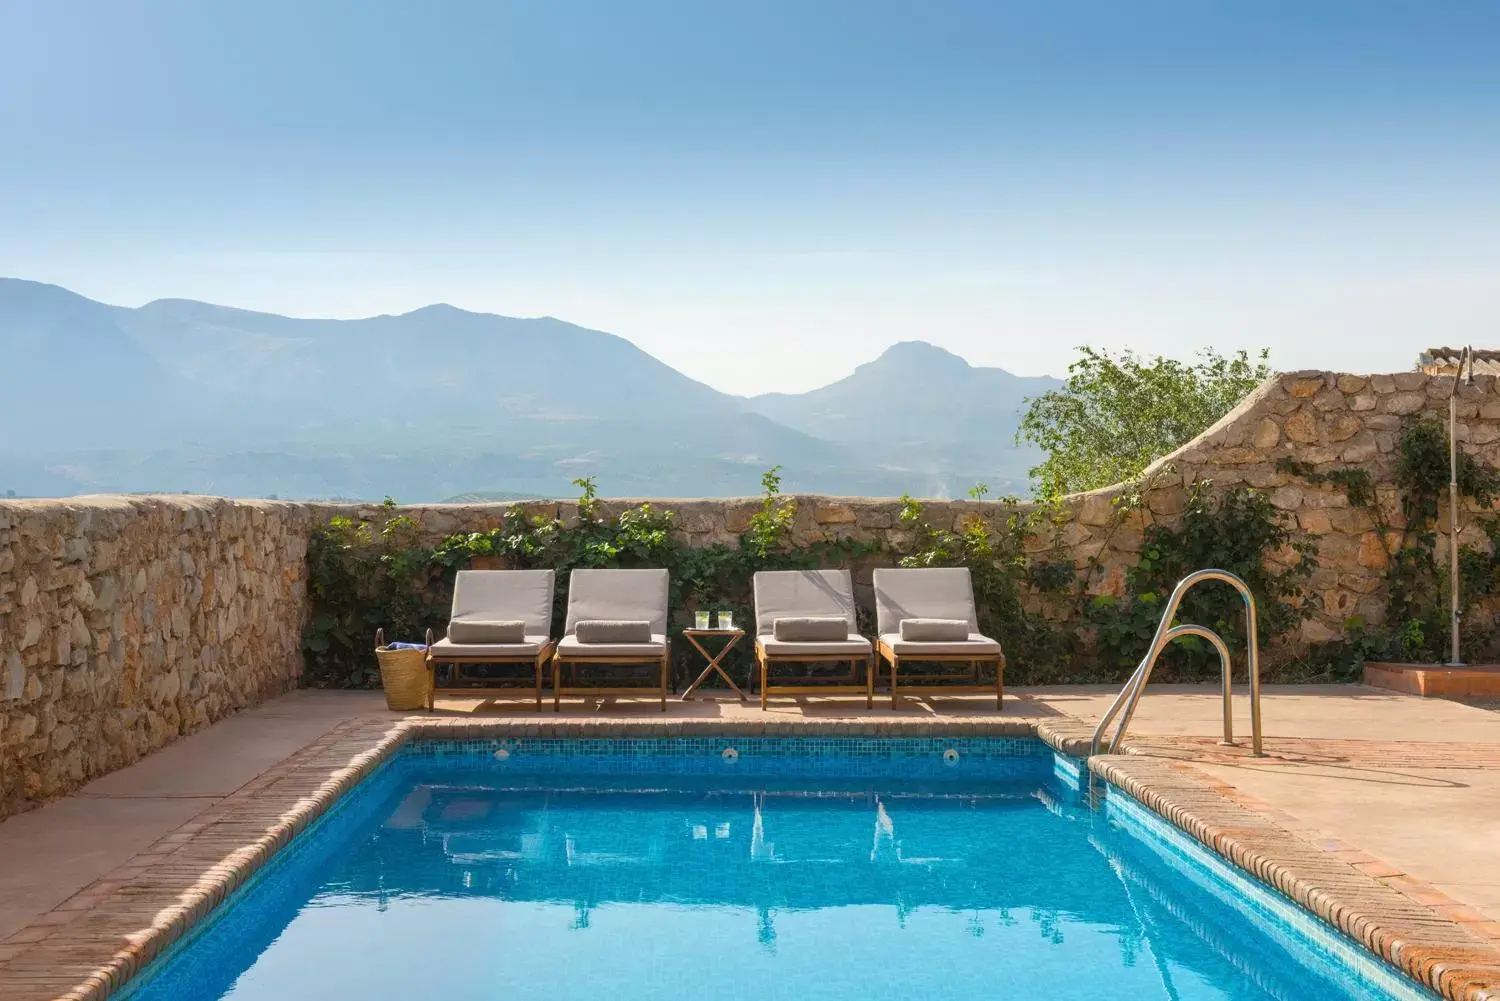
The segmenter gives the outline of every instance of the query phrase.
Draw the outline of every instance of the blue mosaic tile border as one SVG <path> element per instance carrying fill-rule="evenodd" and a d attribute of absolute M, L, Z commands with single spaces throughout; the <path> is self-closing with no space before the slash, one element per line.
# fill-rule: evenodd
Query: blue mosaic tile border
<path fill-rule="evenodd" d="M 502 738 L 450 741 L 418 739 L 405 746 L 402 757 L 518 774 L 571 774 L 750 775 L 952 779 L 956 781 L 1051 773 L 1054 753 L 1042 742 L 1033 738 L 949 737 L 899 738 L 882 737 L 721 737 L 643 738 Z"/>

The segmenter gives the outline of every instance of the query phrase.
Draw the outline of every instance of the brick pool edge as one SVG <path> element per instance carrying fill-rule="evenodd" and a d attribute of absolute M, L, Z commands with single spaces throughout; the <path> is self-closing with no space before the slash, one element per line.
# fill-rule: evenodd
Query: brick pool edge
<path fill-rule="evenodd" d="M 287 843 L 326 812 L 341 796 L 411 739 L 460 740 L 500 737 L 877 736 L 1035 737 L 1073 758 L 1087 755 L 1090 727 L 1077 720 L 880 721 L 784 720 L 735 722 L 707 719 L 678 721 L 447 719 L 413 717 L 398 721 L 356 720 L 340 725 L 0 943 L 0 995 L 11 1001 L 105 1001 L 212 912 Z M 1090 772 L 1122 790 L 1236 867 L 1268 884 L 1392 965 L 1453 1001 L 1500 1001 L 1500 942 L 1484 933 L 1482 921 L 1455 920 L 1433 907 L 1442 895 L 1348 849 L 1326 849 L 1292 832 L 1264 809 L 1181 763 L 1137 753 L 1090 759 Z"/>

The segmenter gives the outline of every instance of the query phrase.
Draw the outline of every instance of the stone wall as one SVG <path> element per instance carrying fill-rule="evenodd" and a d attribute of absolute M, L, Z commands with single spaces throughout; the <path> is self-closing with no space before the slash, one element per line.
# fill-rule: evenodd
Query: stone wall
<path fill-rule="evenodd" d="M 305 550 L 312 513 L 299 505 L 214 499 L 93 497 L 54 501 L 14 501 L 0 504 L 0 795 L 0 816 L 71 790 L 91 778 L 128 764 L 184 734 L 296 685 L 301 664 L 300 625 L 305 609 Z"/>
<path fill-rule="evenodd" d="M 300 631 L 307 612 L 305 556 L 309 530 L 335 512 L 379 518 L 380 508 L 178 497 L 89 497 L 0 503 L 0 816 L 77 787 L 208 723 L 294 686 L 301 666 Z M 1350 614 L 1381 622 L 1386 548 L 1366 513 L 1351 508 L 1338 486 L 1313 486 L 1276 468 L 1287 457 L 1322 471 L 1352 465 L 1368 469 L 1389 523 L 1400 524 L 1392 473 L 1401 421 L 1425 411 L 1444 416 L 1451 379 L 1413 372 L 1370 376 L 1300 371 L 1272 378 L 1206 434 L 1154 465 L 1143 479 L 1143 505 L 1124 514 L 1116 504 L 1125 486 L 1069 497 L 1059 536 L 1029 540 L 1038 553 L 1061 541 L 1080 569 L 1093 568 L 1088 587 L 1097 593 L 1119 592 L 1151 520 L 1170 522 L 1184 509 L 1188 485 L 1198 478 L 1264 489 L 1318 548 L 1311 612 L 1298 640 L 1312 642 L 1335 638 Z M 796 543 L 839 534 L 901 547 L 910 542 L 898 519 L 898 500 L 800 497 L 794 531 Z M 759 502 L 751 499 L 652 502 L 676 512 L 684 537 L 693 544 L 730 543 L 747 528 Z M 1460 394 L 1461 441 L 1487 463 L 1500 466 L 1500 397 L 1490 376 Z M 479 531 L 495 526 L 509 505 L 427 505 L 405 509 L 430 542 L 456 531 Z M 1003 509 L 995 502 L 926 502 L 925 513 L 934 524 L 957 527 L 970 517 L 997 518 Z M 570 501 L 526 505 L 538 513 L 570 518 L 577 510 Z M 609 499 L 600 505 L 607 515 L 639 502 Z M 1463 541 L 1485 541 L 1473 527 Z"/>
<path fill-rule="evenodd" d="M 1394 539 L 1382 539 L 1367 511 L 1351 507 L 1340 485 L 1314 485 L 1277 467 L 1287 458 L 1321 473 L 1351 467 L 1363 468 L 1371 478 L 1382 519 L 1389 529 L 1404 525 L 1394 476 L 1401 428 L 1407 420 L 1425 417 L 1446 422 L 1453 378 L 1418 372 L 1364 375 L 1301 371 L 1274 376 L 1207 432 L 1152 466 L 1142 478 L 1144 507 L 1116 524 L 1114 501 L 1129 488 L 1117 486 L 1069 498 L 1075 521 L 1066 534 L 1078 558 L 1100 552 L 1100 571 L 1090 588 L 1100 592 L 1119 591 L 1125 567 L 1136 561 L 1143 526 L 1153 519 L 1169 521 L 1182 511 L 1191 482 L 1208 478 L 1217 486 L 1243 485 L 1268 492 L 1274 505 L 1291 516 L 1303 537 L 1315 543 L 1317 564 L 1310 581 L 1311 617 L 1302 624 L 1300 639 L 1308 643 L 1337 639 L 1351 615 L 1379 625 L 1385 617 L 1385 573 Z M 1459 446 L 1489 466 L 1500 466 L 1500 399 L 1495 376 L 1479 376 L 1474 385 L 1460 387 L 1457 406 Z M 1472 518 L 1465 518 L 1459 542 L 1485 548 L 1489 543 Z M 1447 504 L 1441 505 L 1439 525 L 1446 525 Z"/>

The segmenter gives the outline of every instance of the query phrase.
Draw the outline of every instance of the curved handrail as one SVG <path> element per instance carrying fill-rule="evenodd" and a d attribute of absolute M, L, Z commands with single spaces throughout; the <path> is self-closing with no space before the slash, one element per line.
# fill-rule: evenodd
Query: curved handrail
<path fill-rule="evenodd" d="M 1110 723 L 1124 710 L 1108 749 L 1112 753 L 1118 749 L 1157 659 L 1168 643 L 1174 638 L 1191 635 L 1209 639 L 1221 656 L 1224 742 L 1233 743 L 1231 703 L 1231 660 L 1227 646 L 1219 635 L 1206 627 L 1192 624 L 1171 626 L 1185 593 L 1199 583 L 1211 580 L 1223 581 L 1234 586 L 1244 600 L 1247 619 L 1247 660 L 1251 706 L 1252 752 L 1254 756 L 1262 756 L 1257 612 L 1253 596 L 1244 581 L 1235 574 L 1220 569 L 1202 569 L 1184 577 L 1173 590 L 1147 653 L 1095 729 L 1091 744 L 1091 754 L 1099 753 Z"/>

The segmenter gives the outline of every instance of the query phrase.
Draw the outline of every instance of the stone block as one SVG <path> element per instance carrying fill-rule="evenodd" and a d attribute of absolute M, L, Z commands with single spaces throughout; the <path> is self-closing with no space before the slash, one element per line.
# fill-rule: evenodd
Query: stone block
<path fill-rule="evenodd" d="M 1374 527 L 1373 519 L 1368 511 L 1361 508 L 1344 507 L 1326 509 L 1327 516 L 1334 530 L 1348 534 L 1358 534 L 1368 531 Z"/>
<path fill-rule="evenodd" d="M 1186 491 L 1180 487 L 1152 490 L 1146 496 L 1146 507 L 1154 514 L 1160 516 L 1170 516 L 1179 514 L 1186 508 L 1188 496 Z"/>
<path fill-rule="evenodd" d="M 1375 458 L 1379 452 L 1378 442 L 1375 435 L 1369 432 L 1365 432 L 1356 436 L 1346 445 L 1341 453 L 1340 457 L 1345 463 L 1357 464 L 1367 462 Z"/>
<path fill-rule="evenodd" d="M 1389 563 L 1389 553 L 1385 543 L 1379 532 L 1371 531 L 1363 534 L 1360 538 L 1360 544 L 1358 560 L 1360 565 L 1372 569 L 1385 569 Z"/>
<path fill-rule="evenodd" d="M 1301 486 L 1289 484 L 1274 490 L 1271 495 L 1271 504 L 1281 510 L 1296 510 L 1302 506 L 1306 494 Z"/>
<path fill-rule="evenodd" d="M 1251 438 L 1251 443 L 1255 449 L 1264 452 L 1274 447 L 1279 443 L 1281 435 L 1281 427 L 1277 422 L 1269 418 L 1263 418 L 1256 426 Z"/>
<path fill-rule="evenodd" d="M 1291 477 L 1286 473 L 1282 472 L 1271 465 L 1263 465 L 1243 470 L 1244 481 L 1248 486 L 1258 489 L 1265 489 L 1283 486 L 1291 481 Z"/>
<path fill-rule="evenodd" d="M 820 504 L 815 506 L 814 513 L 814 520 L 820 525 L 854 525 L 859 521 L 854 508 L 845 504 Z"/>
<path fill-rule="evenodd" d="M 1338 376 L 1336 383 L 1340 391 L 1346 394 L 1352 394 L 1359 393 L 1367 387 L 1369 380 L 1361 376 L 1348 374 Z"/>
<path fill-rule="evenodd" d="M 1317 393 L 1312 400 L 1313 408 L 1321 412 L 1333 411 L 1346 409 L 1346 398 L 1344 393 L 1337 389 L 1326 389 Z"/>
<path fill-rule="evenodd" d="M 1328 441 L 1337 443 L 1345 441 L 1355 436 L 1362 429 L 1362 421 L 1352 414 L 1340 414 L 1333 417 L 1328 423 L 1326 429 L 1326 437 Z"/>
<path fill-rule="evenodd" d="M 1246 465 L 1260 462 L 1264 460 L 1263 453 L 1254 448 L 1246 447 L 1232 447 L 1223 449 L 1213 455 L 1216 462 L 1225 465 Z"/>
<path fill-rule="evenodd" d="M 1319 436 L 1317 419 L 1312 414 L 1302 409 L 1287 418 L 1284 424 L 1284 432 L 1290 441 L 1302 443 L 1312 443 L 1318 441 Z"/>
<path fill-rule="evenodd" d="M 1328 512 L 1316 509 L 1301 510 L 1297 515 L 1297 523 L 1302 530 L 1313 535 L 1320 535 L 1325 534 L 1332 530 L 1332 523 Z"/>
<path fill-rule="evenodd" d="M 1107 493 L 1096 492 L 1083 495 L 1076 507 L 1076 518 L 1080 524 L 1092 526 L 1103 526 L 1111 524 L 1116 520 L 1116 509 L 1114 505 L 1114 496 Z"/>
<path fill-rule="evenodd" d="M 1413 392 L 1398 392 L 1385 399 L 1382 409 L 1387 413 L 1402 416 L 1415 413 L 1426 407 L 1427 399 L 1425 394 Z"/>

